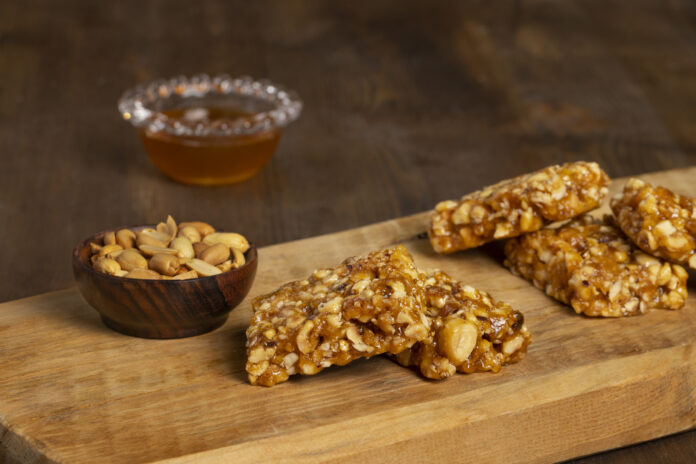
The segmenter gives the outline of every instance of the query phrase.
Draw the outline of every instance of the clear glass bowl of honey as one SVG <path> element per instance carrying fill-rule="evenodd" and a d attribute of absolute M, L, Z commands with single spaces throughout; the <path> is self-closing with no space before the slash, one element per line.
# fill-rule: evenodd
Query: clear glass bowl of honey
<path fill-rule="evenodd" d="M 195 185 L 219 185 L 239 182 L 254 176 L 267 164 L 277 148 L 284 127 L 298 118 L 302 109 L 302 102 L 295 93 L 267 80 L 255 80 L 249 77 L 240 77 L 199 75 L 190 78 L 180 77 L 159 80 L 127 90 L 119 100 L 118 107 L 123 117 L 137 128 L 145 149 L 152 161 L 164 174 L 177 181 Z"/>

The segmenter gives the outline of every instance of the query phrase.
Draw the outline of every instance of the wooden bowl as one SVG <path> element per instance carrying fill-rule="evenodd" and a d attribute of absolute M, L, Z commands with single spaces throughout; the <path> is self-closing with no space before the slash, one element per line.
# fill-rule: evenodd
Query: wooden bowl
<path fill-rule="evenodd" d="M 161 339 L 180 338 L 202 334 L 214 330 L 225 323 L 231 310 L 241 303 L 251 288 L 257 269 L 257 249 L 252 243 L 245 254 L 246 262 L 243 266 L 214 276 L 185 280 L 147 280 L 123 278 L 101 273 L 93 269 L 89 260 L 91 253 L 89 242 L 101 243 L 105 232 L 101 232 L 77 245 L 73 253 L 73 270 L 80 292 L 88 303 L 100 313 L 102 321 L 107 327 L 124 334 L 137 337 Z"/>

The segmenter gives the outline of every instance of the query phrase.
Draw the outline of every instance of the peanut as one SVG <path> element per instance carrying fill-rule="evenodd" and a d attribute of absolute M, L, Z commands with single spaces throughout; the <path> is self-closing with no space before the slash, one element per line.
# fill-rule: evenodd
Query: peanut
<path fill-rule="evenodd" d="M 115 233 L 112 231 L 108 231 L 104 236 L 103 241 L 104 245 L 111 245 L 116 244 L 116 240 Z"/>
<path fill-rule="evenodd" d="M 170 240 L 177 236 L 178 229 L 177 224 L 171 215 L 167 215 L 166 223 L 161 222 L 157 224 L 156 228 L 157 232 L 165 234 L 169 237 Z"/>
<path fill-rule="evenodd" d="M 151 229 L 144 229 L 136 232 L 136 243 L 139 247 L 143 245 L 148 245 L 162 247 L 167 247 L 170 240 L 168 235 L 161 233 Z"/>
<path fill-rule="evenodd" d="M 184 237 L 176 237 L 171 241 L 169 246 L 177 251 L 178 256 L 181 258 L 193 258 L 195 255 L 194 249 L 191 243 L 188 238 Z"/>
<path fill-rule="evenodd" d="M 202 242 L 196 242 L 198 243 L 193 243 L 193 245 L 194 253 L 196 257 L 200 257 L 201 253 L 206 249 L 210 246 L 209 245 Z"/>
<path fill-rule="evenodd" d="M 221 273 L 220 269 L 206 262 L 199 259 L 192 259 L 186 263 L 186 266 L 195 271 L 202 276 L 211 276 L 216 275 Z"/>
<path fill-rule="evenodd" d="M 657 277 L 657 285 L 661 286 L 665 285 L 669 282 L 672 275 L 671 265 L 668 263 L 664 263 L 660 269 L 659 273 Z"/>
<path fill-rule="evenodd" d="M 117 261 L 109 258 L 103 257 L 99 257 L 94 264 L 94 269 L 100 272 L 111 275 L 115 275 L 121 268 Z"/>
<path fill-rule="evenodd" d="M 185 237 L 193 244 L 197 243 L 201 241 L 201 235 L 199 231 L 195 227 L 191 226 L 179 227 L 178 237 Z"/>
<path fill-rule="evenodd" d="M 309 340 L 308 336 L 315 324 L 309 319 L 298 332 L 296 341 L 299 351 L 305 354 L 310 353 L 314 349 L 316 344 Z"/>
<path fill-rule="evenodd" d="M 129 272 L 133 270 L 138 268 L 147 269 L 147 260 L 137 251 L 133 249 L 127 249 L 122 252 L 116 259 L 121 268 Z"/>
<path fill-rule="evenodd" d="M 691 269 L 696 269 L 696 253 L 689 258 L 688 263 L 689 267 L 693 268 Z"/>
<path fill-rule="evenodd" d="M 120 245 L 125 249 L 133 248 L 135 245 L 136 234 L 132 230 L 128 229 L 120 229 L 116 234 L 116 243 Z"/>
<path fill-rule="evenodd" d="M 180 223 L 180 227 L 185 227 L 190 226 L 195 228 L 199 233 L 203 237 L 204 237 L 215 232 L 215 230 L 210 224 L 203 222 L 197 221 L 192 222 L 184 222 Z"/>
<path fill-rule="evenodd" d="M 206 262 L 215 266 L 224 262 L 230 257 L 230 250 L 227 246 L 222 243 L 217 243 L 209 247 L 202 251 L 198 257 L 200 259 Z"/>
<path fill-rule="evenodd" d="M 178 274 L 173 277 L 173 280 L 181 280 L 194 279 L 198 277 L 198 273 L 197 272 L 193 270 L 189 270 L 189 271 Z"/>
<path fill-rule="evenodd" d="M 112 251 L 107 254 L 106 253 L 106 257 L 113 259 L 115 259 L 125 250 L 121 249 L 117 249 L 117 250 Z"/>
<path fill-rule="evenodd" d="M 224 273 L 232 269 L 233 267 L 233 261 L 228 259 L 224 262 L 215 266 L 219 269 Z"/>
<path fill-rule="evenodd" d="M 170 254 L 164 254 L 160 253 L 152 256 L 152 257 L 149 261 L 149 268 L 162 274 L 168 276 L 173 276 L 177 274 L 179 270 L 179 262 L 178 257 Z"/>
<path fill-rule="evenodd" d="M 139 248 L 142 253 L 147 256 L 153 256 L 156 254 L 160 253 L 164 254 L 177 255 L 178 251 L 176 249 L 165 247 L 149 245 L 140 245 Z"/>
<path fill-rule="evenodd" d="M 453 364 L 460 365 L 467 360 L 476 345 L 478 336 L 476 327 L 471 323 L 458 317 L 451 317 L 445 324 L 437 334 L 437 338 L 440 350 Z"/>
<path fill-rule="evenodd" d="M 98 256 L 103 257 L 113 252 L 118 250 L 122 250 L 122 246 L 115 244 L 109 244 L 111 245 L 106 245 L 99 250 L 98 255 Z"/>
<path fill-rule="evenodd" d="M 133 270 L 123 277 L 135 279 L 160 280 L 162 278 L 157 272 L 147 269 L 138 268 Z"/>
<path fill-rule="evenodd" d="M 243 252 L 247 251 L 249 247 L 249 244 L 246 238 L 240 234 L 230 232 L 226 233 L 219 232 L 215 233 L 211 233 L 203 238 L 203 242 L 209 245 L 213 245 L 218 243 L 222 243 L 230 248 L 236 248 Z"/>

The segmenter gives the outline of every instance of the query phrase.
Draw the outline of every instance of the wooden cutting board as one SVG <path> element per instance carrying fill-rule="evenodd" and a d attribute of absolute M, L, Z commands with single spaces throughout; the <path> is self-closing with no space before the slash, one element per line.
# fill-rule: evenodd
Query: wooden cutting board
<path fill-rule="evenodd" d="M 495 374 L 458 375 L 442 382 L 429 381 L 381 356 L 329 369 L 315 376 L 299 377 L 271 388 L 249 386 L 245 373 L 245 332 L 250 316 L 249 298 L 233 312 L 225 326 L 210 334 L 187 339 L 161 341 L 132 338 L 107 330 L 74 288 L 0 304 L 0 462 L 123 463 L 148 462 L 461 462 L 465 461 L 526 462 L 556 461 L 651 439 L 696 426 L 696 296 L 691 296 L 681 311 L 654 311 L 638 318 L 594 319 L 578 316 L 502 268 L 496 246 L 440 257 L 419 234 L 426 229 L 427 213 L 338 233 L 260 249 L 259 270 L 250 297 L 270 290 L 287 281 L 306 277 L 315 267 L 336 265 L 345 257 L 404 242 L 421 268 L 438 267 L 523 311 L 533 338 L 527 357 Z M 696 195 L 696 167 L 641 176 L 685 194 Z M 624 182 L 616 180 L 612 188 L 617 191 Z"/>

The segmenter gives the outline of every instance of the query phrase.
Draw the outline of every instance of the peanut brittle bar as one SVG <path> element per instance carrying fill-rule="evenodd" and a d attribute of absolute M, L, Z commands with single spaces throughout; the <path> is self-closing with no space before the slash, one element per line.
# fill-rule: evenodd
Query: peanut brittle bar
<path fill-rule="evenodd" d="M 397 362 L 404 366 L 417 366 L 424 376 L 433 379 L 441 379 L 451 376 L 457 371 L 467 373 L 482 371 L 498 372 L 503 365 L 515 362 L 522 358 L 531 339 L 530 335 L 524 323 L 524 317 L 521 312 L 514 310 L 507 304 L 493 300 L 487 293 L 462 284 L 441 271 L 430 271 L 425 277 L 426 313 L 432 322 L 428 339 L 417 343 L 410 348 L 396 355 Z"/>
<path fill-rule="evenodd" d="M 663 187 L 651 185 L 639 179 L 631 179 L 625 184 L 623 193 L 612 199 L 611 206 L 620 228 L 638 247 L 650 254 L 674 262 L 682 264 L 688 263 L 690 267 L 696 268 L 696 199 L 678 195 Z"/>
<path fill-rule="evenodd" d="M 679 309 L 684 305 L 687 294 L 686 285 L 687 273 L 681 266 L 668 263 L 645 254 L 632 245 L 617 226 L 613 225 L 609 219 L 599 220 L 585 215 L 557 229 L 548 228 L 510 240 L 505 245 L 505 265 L 514 273 L 523 277 L 550 296 L 571 306 L 576 312 L 591 316 L 617 317 L 641 314 L 648 308 Z"/>
<path fill-rule="evenodd" d="M 478 246 L 496 239 L 508 238 L 535 231 L 552 222 L 566 220 L 598 207 L 608 191 L 609 176 L 594 162 L 575 162 L 562 165 L 551 166 L 536 172 L 508 180 L 464 196 L 458 201 L 445 201 L 436 205 L 429 230 L 430 241 L 435 251 L 446 254 Z"/>
<path fill-rule="evenodd" d="M 399 353 L 428 336 L 430 323 L 424 312 L 424 292 L 422 281 L 410 255 L 402 245 L 360 257 L 348 259 L 335 269 L 319 269 L 306 280 L 291 282 L 269 294 L 257 297 L 252 303 L 254 312 L 247 333 L 247 373 L 251 384 L 270 386 L 282 382 L 295 373 L 312 375 L 332 365 L 344 365 L 358 358 L 369 357 L 385 353 Z"/>

